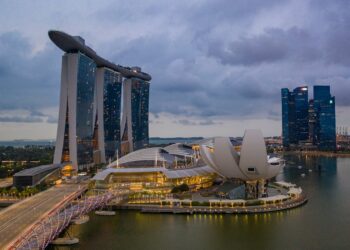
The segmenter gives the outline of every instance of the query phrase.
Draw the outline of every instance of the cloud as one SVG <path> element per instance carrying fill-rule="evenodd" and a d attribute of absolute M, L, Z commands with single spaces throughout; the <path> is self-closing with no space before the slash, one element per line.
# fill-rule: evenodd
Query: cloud
<path fill-rule="evenodd" d="M 48 123 L 52 123 L 56 124 L 58 122 L 58 118 L 57 117 L 49 116 L 48 117 L 46 121 Z"/>
<path fill-rule="evenodd" d="M 276 121 L 280 119 L 280 88 L 285 87 L 293 88 L 300 85 L 330 84 L 338 106 L 349 107 L 350 65 L 350 6 L 345 0 L 322 1 L 322 5 L 316 0 L 273 0 L 231 1 L 227 0 L 209 1 L 174 1 L 170 4 L 153 0 L 128 2 L 109 0 L 103 3 L 75 1 L 73 5 L 66 0 L 59 6 L 43 1 L 36 1 L 35 5 L 13 1 L 3 3 L 0 12 L 0 82 L 0 110 L 25 109 L 34 117 L 48 123 L 55 123 L 58 119 L 51 113 L 41 112 L 45 107 L 58 107 L 61 59 L 62 52 L 48 40 L 47 31 L 54 28 L 84 37 L 88 45 L 95 49 L 99 54 L 112 61 L 127 66 L 139 65 L 145 71 L 152 75 L 150 98 L 150 111 L 154 116 L 153 125 L 161 123 L 160 113 L 170 114 L 178 125 L 209 127 L 211 123 L 251 119 Z M 280 135 L 279 126 L 273 129 Z M 267 126 L 262 122 L 256 126 Z"/>
<path fill-rule="evenodd" d="M 211 120 L 192 121 L 187 119 L 179 119 L 181 120 L 176 120 L 175 123 L 180 124 L 186 126 L 208 126 L 212 125 L 223 124 L 220 122 L 215 122 Z"/>
<path fill-rule="evenodd" d="M 42 119 L 38 117 L 24 116 L 25 117 L 17 116 L 2 116 L 4 117 L 0 117 L 0 122 L 7 123 L 11 122 L 12 123 L 38 123 L 43 122 L 43 119 Z"/>
<path fill-rule="evenodd" d="M 306 62 L 318 59 L 321 53 L 314 45 L 315 44 L 310 34 L 306 30 L 295 27 L 286 30 L 279 28 L 266 28 L 263 33 L 249 37 L 241 37 L 237 40 L 233 41 L 226 46 L 224 44 L 216 42 L 209 44 L 208 55 L 219 59 L 223 64 L 240 65 L 248 66 L 257 65 L 263 63 L 271 63 L 285 60 L 289 60 L 302 62 Z"/>
<path fill-rule="evenodd" d="M 0 92 L 0 109 L 26 109 L 30 111 L 49 106 L 57 106 L 59 91 L 59 66 L 60 56 L 51 46 L 43 51 L 35 54 L 31 55 L 33 47 L 30 44 L 27 38 L 23 37 L 19 32 L 7 32 L 0 35 L 0 87 L 3 91 Z"/>

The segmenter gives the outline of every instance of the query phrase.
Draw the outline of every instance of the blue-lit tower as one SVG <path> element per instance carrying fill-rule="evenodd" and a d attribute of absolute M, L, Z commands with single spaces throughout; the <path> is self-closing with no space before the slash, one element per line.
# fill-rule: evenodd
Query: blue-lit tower
<path fill-rule="evenodd" d="M 295 117 L 296 137 L 296 141 L 300 142 L 307 141 L 309 136 L 309 115 L 308 111 L 309 109 L 308 92 L 308 87 L 306 86 L 301 86 L 303 87 L 298 87 L 293 90 L 293 95 L 295 107 Z"/>
<path fill-rule="evenodd" d="M 335 97 L 331 95 L 330 90 L 330 86 L 314 86 L 314 108 L 316 116 L 315 133 L 314 138 L 315 136 L 315 142 L 319 150 L 336 150 L 336 126 L 335 103 Z"/>
<path fill-rule="evenodd" d="M 294 89 L 291 93 L 288 88 L 284 88 L 281 90 L 282 106 L 282 136 L 283 146 L 287 148 L 291 146 L 295 146 L 304 141 L 308 140 L 309 123 L 308 122 L 309 119 L 308 114 L 308 88 L 305 86 Z"/>

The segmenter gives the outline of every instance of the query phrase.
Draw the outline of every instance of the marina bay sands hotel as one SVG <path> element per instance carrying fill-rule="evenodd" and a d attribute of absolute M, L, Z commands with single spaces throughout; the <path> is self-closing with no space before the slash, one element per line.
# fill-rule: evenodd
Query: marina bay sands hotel
<path fill-rule="evenodd" d="M 61 81 L 59 115 L 54 159 L 54 163 L 70 163 L 74 170 L 89 167 L 96 163 L 104 163 L 115 160 L 119 155 L 123 155 L 148 145 L 149 133 L 148 121 L 149 107 L 149 91 L 151 76 L 142 72 L 140 67 L 125 67 L 112 63 L 96 54 L 96 52 L 86 45 L 84 39 L 78 36 L 72 36 L 60 31 L 49 31 L 49 36 L 52 42 L 65 52 L 62 58 Z"/>

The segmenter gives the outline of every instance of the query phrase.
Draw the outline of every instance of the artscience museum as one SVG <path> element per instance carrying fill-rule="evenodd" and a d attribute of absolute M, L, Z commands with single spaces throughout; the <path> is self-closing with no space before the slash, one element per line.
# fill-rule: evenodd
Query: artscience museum
<path fill-rule="evenodd" d="M 284 165 L 283 159 L 273 156 L 274 157 L 268 156 L 264 139 L 260 130 L 246 130 L 243 139 L 240 152 L 236 151 L 228 137 L 217 137 L 200 146 L 200 154 L 204 162 L 209 166 L 216 170 L 218 174 L 225 178 L 233 178 L 242 180 L 245 184 L 247 198 L 253 198 L 266 197 L 268 180 L 278 175 Z"/>

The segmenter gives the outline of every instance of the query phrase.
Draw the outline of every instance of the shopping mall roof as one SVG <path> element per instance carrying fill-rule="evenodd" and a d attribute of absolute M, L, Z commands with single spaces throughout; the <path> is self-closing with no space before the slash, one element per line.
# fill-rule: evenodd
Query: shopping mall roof
<path fill-rule="evenodd" d="M 151 148 L 147 148 L 135 151 L 130 153 L 111 163 L 108 167 L 131 166 L 145 166 L 143 167 L 150 166 L 157 166 L 160 164 L 159 163 L 163 162 L 170 165 L 171 164 L 175 161 L 175 156 L 172 155 L 163 149 L 159 147 L 153 147 Z"/>
<path fill-rule="evenodd" d="M 125 173 L 157 173 L 155 172 L 163 173 L 167 178 L 172 179 L 190 177 L 194 176 L 198 176 L 210 174 L 215 172 L 211 167 L 207 166 L 202 166 L 204 167 L 199 167 L 187 169 L 169 169 L 161 167 L 156 167 L 134 168 L 108 168 L 96 174 L 93 178 L 93 180 L 95 180 L 102 181 L 106 179 L 108 175 L 112 174 Z"/>
<path fill-rule="evenodd" d="M 22 176 L 34 176 L 50 170 L 52 170 L 52 171 L 62 167 L 66 165 L 64 164 L 51 164 L 49 165 L 43 165 L 31 168 L 25 169 L 21 171 L 14 174 L 15 177 Z"/>

